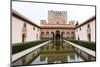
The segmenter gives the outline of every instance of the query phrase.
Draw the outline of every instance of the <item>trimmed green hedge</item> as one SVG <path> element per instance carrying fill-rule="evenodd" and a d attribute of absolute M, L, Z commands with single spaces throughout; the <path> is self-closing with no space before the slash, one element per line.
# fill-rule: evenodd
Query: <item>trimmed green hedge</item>
<path fill-rule="evenodd" d="M 15 54 L 16 53 L 24 50 L 37 45 L 47 41 L 49 40 L 40 40 L 38 41 L 33 41 L 29 42 L 21 43 L 14 44 L 14 46 L 12 46 L 12 54 Z"/>
<path fill-rule="evenodd" d="M 67 40 L 69 41 L 79 45 L 90 49 L 96 51 L 96 43 L 95 42 L 91 42 L 79 40 Z"/>

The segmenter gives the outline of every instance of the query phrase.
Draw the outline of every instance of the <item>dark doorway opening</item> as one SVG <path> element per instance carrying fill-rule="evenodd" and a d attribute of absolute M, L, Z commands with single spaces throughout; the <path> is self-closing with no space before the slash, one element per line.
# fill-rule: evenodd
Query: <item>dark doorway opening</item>
<path fill-rule="evenodd" d="M 88 40 L 91 41 L 91 34 L 88 34 Z"/>
<path fill-rule="evenodd" d="M 55 37 L 56 41 L 60 41 L 60 31 L 56 31 Z"/>
<path fill-rule="evenodd" d="M 25 34 L 22 34 L 22 42 L 25 42 L 26 36 Z"/>

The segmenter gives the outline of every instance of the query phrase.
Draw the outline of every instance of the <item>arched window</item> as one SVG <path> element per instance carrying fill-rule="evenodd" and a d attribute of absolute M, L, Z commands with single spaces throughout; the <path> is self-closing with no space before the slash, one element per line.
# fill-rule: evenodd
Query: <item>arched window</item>
<path fill-rule="evenodd" d="M 80 30 L 81 32 L 81 28 L 80 26 Z"/>
<path fill-rule="evenodd" d="M 26 27 L 26 23 L 24 23 L 23 27 Z"/>
<path fill-rule="evenodd" d="M 35 26 L 33 26 L 33 30 L 35 30 Z"/>
<path fill-rule="evenodd" d="M 87 27 L 87 33 L 90 33 L 91 31 L 90 24 L 88 24 Z"/>
<path fill-rule="evenodd" d="M 49 32 L 46 32 L 46 35 L 49 35 Z"/>
<path fill-rule="evenodd" d="M 87 27 L 87 35 L 88 41 L 91 41 L 91 31 L 90 24 L 88 24 Z"/>
<path fill-rule="evenodd" d="M 90 28 L 90 24 L 88 24 L 87 27 Z"/>
<path fill-rule="evenodd" d="M 58 24 L 59 24 L 58 20 L 57 23 Z"/>
<path fill-rule="evenodd" d="M 71 36 L 74 40 L 75 36 L 74 32 L 71 32 Z"/>
<path fill-rule="evenodd" d="M 68 35 L 71 33 L 67 32 L 67 36 Z"/>
<path fill-rule="evenodd" d="M 71 32 L 72 35 L 74 35 L 74 32 Z"/>
<path fill-rule="evenodd" d="M 41 32 L 41 35 L 44 35 L 44 32 Z"/>

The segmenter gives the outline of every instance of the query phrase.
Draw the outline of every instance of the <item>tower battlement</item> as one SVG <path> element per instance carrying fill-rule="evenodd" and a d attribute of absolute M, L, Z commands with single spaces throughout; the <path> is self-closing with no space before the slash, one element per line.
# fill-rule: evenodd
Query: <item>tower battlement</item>
<path fill-rule="evenodd" d="M 52 10 L 48 10 L 48 24 L 63 24 L 67 23 L 67 11 L 58 11 Z"/>

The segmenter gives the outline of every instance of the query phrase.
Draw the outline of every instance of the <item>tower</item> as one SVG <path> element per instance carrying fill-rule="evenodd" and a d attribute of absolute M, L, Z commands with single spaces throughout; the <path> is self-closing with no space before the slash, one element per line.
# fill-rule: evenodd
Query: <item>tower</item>
<path fill-rule="evenodd" d="M 66 24 L 67 22 L 67 11 L 60 11 L 48 10 L 48 24 Z"/>

